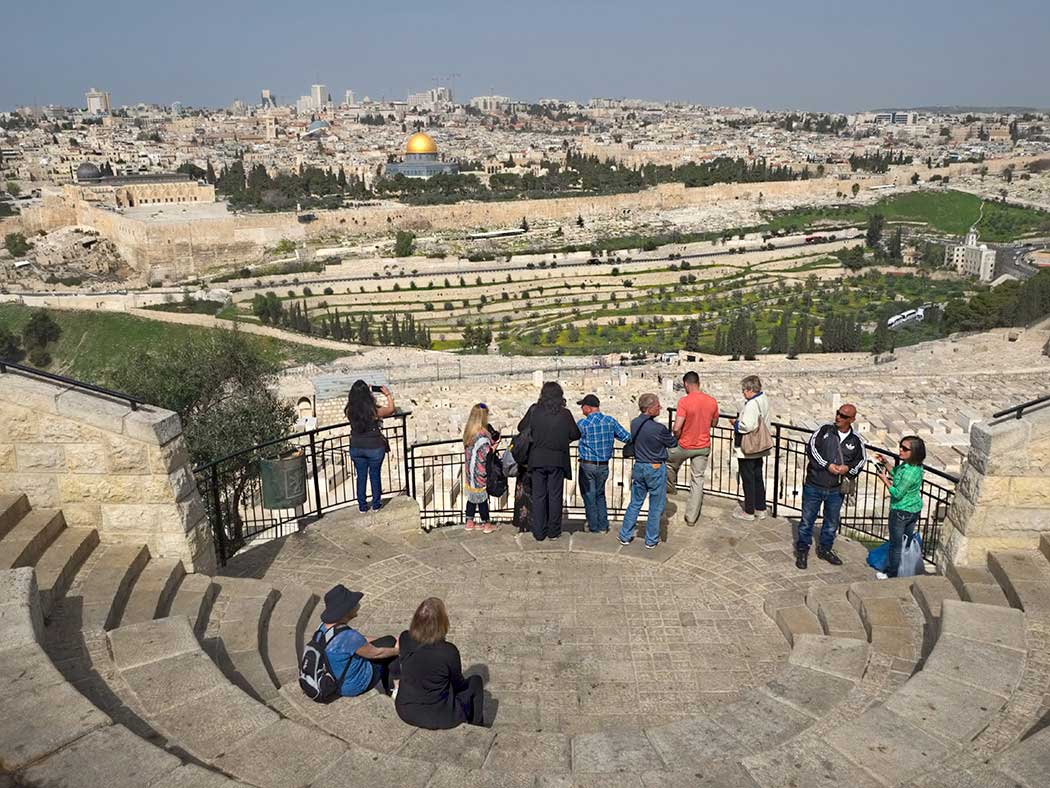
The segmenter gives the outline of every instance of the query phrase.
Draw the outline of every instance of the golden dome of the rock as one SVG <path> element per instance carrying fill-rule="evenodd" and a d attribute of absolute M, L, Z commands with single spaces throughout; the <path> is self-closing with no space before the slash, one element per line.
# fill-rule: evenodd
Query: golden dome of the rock
<path fill-rule="evenodd" d="M 410 136 L 406 144 L 405 152 L 409 154 L 436 154 L 438 150 L 434 140 L 427 134 L 423 132 L 418 132 Z"/>

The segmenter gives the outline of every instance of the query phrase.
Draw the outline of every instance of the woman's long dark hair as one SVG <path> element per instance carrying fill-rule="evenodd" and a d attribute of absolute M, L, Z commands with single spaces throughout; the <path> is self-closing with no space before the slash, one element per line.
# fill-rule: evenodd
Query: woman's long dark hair
<path fill-rule="evenodd" d="M 542 387 L 537 404 L 549 413 L 556 414 L 567 405 L 562 387 L 556 381 L 546 381 Z"/>
<path fill-rule="evenodd" d="M 353 383 L 349 391 L 347 403 L 344 410 L 344 414 L 351 425 L 351 431 L 361 433 L 372 431 L 375 427 L 377 420 L 377 410 L 374 397 L 368 384 L 364 381 L 359 379 Z"/>

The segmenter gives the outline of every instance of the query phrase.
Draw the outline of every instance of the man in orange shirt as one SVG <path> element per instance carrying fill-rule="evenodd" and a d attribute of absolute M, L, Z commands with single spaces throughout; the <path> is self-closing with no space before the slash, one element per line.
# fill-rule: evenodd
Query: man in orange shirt
<path fill-rule="evenodd" d="M 684 515 L 685 523 L 691 527 L 696 525 L 702 508 L 704 477 L 711 449 L 711 427 L 716 426 L 719 418 L 718 404 L 714 398 L 701 391 L 699 377 L 695 371 L 689 371 L 682 377 L 686 395 L 678 401 L 673 431 L 679 442 L 678 447 L 668 450 L 667 473 L 668 495 L 676 491 L 678 470 L 686 460 L 690 461 L 691 476 L 689 497 Z"/>

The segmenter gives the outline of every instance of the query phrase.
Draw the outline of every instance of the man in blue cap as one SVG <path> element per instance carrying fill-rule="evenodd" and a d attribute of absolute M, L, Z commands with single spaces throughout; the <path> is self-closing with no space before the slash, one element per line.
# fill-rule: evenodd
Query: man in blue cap
<path fill-rule="evenodd" d="M 348 624 L 357 616 L 363 593 L 351 591 L 340 583 L 326 593 L 324 599 L 325 607 L 321 614 L 321 626 L 317 632 L 323 631 L 329 639 L 325 650 L 333 675 L 341 678 L 340 695 L 347 697 L 359 695 L 374 687 L 381 686 L 384 693 L 389 695 L 392 689 L 391 668 L 399 653 L 397 640 L 393 635 L 370 640 Z"/>

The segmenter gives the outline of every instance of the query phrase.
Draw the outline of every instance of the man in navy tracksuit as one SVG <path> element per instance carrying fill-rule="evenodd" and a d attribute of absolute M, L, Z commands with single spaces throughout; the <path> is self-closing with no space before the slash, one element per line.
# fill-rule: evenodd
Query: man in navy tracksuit
<path fill-rule="evenodd" d="M 834 422 L 822 426 L 812 434 L 807 446 L 808 463 L 803 490 L 801 519 L 795 548 L 796 566 L 800 569 L 807 568 L 815 521 L 823 506 L 823 519 L 816 556 L 834 565 L 842 565 L 842 560 L 832 550 L 840 519 L 840 513 L 844 498 L 840 488 L 844 479 L 857 476 L 863 468 L 866 458 L 864 443 L 852 427 L 856 417 L 856 407 L 851 404 L 845 404 L 837 409 Z"/>

